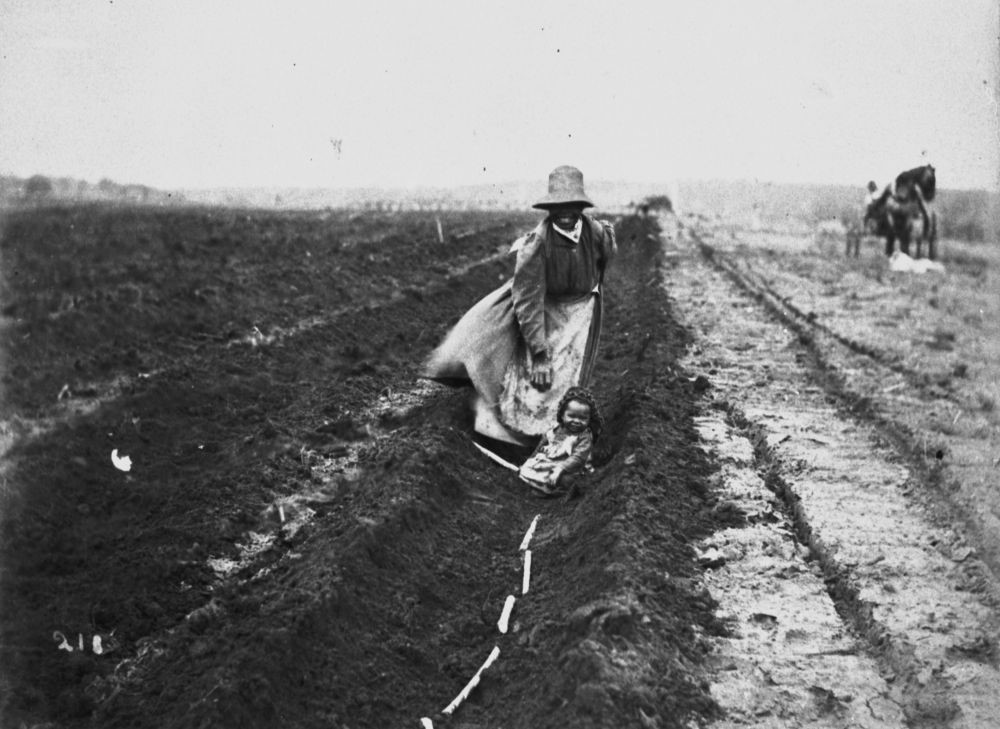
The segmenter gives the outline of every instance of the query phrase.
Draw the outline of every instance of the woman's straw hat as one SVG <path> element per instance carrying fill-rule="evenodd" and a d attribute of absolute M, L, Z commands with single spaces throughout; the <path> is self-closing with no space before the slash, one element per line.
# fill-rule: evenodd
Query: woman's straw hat
<path fill-rule="evenodd" d="M 580 204 L 584 207 L 593 207 L 594 205 L 584 191 L 583 176 L 582 172 L 575 167 L 563 165 L 556 168 L 550 173 L 548 180 L 548 194 L 532 206 L 544 210 L 557 205 L 575 203 Z"/>

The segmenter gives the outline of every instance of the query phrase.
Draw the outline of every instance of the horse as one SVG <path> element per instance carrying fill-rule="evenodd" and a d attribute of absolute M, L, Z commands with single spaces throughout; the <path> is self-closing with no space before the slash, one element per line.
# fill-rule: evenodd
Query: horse
<path fill-rule="evenodd" d="M 922 224 L 920 235 L 916 237 L 916 259 L 921 257 L 922 242 L 926 242 L 928 246 L 928 258 L 934 260 L 937 253 L 937 212 L 930 209 L 928 203 L 932 202 L 936 193 L 936 176 L 934 167 L 928 164 L 900 173 L 891 184 L 886 187 L 878 198 L 873 201 L 866 211 L 864 219 L 866 228 L 876 235 L 886 239 L 885 254 L 889 256 L 893 255 L 897 239 L 901 253 L 909 255 L 910 243 L 914 236 L 914 222 L 919 218 Z"/>

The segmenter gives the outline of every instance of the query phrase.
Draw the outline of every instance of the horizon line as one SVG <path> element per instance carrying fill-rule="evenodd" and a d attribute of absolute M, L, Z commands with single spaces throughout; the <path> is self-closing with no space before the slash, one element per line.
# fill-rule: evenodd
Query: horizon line
<path fill-rule="evenodd" d="M 86 178 L 72 175 L 37 173 L 25 175 L 0 171 L 0 179 L 9 178 L 25 180 L 38 175 L 54 180 L 70 180 L 95 185 L 106 180 L 122 187 L 143 187 L 162 192 L 261 191 L 269 190 L 322 191 L 380 190 L 391 191 L 438 190 L 452 190 L 462 188 L 501 188 L 505 186 L 533 186 L 544 188 L 546 182 L 526 178 L 518 179 L 508 179 L 496 182 L 467 182 L 414 184 L 364 183 L 340 185 L 274 184 L 240 185 L 220 184 L 203 186 L 193 185 L 160 186 L 143 182 L 121 181 L 105 176 L 94 182 Z M 636 187 L 649 186 L 669 187 L 686 184 L 743 184 L 800 187 L 804 186 L 821 187 L 851 187 L 864 188 L 864 183 L 809 181 L 791 181 L 746 177 L 677 177 L 657 181 L 599 178 L 587 181 L 587 186 L 623 185 Z M 939 190 L 950 190 L 972 192 L 1000 193 L 1000 180 L 995 187 L 983 186 L 940 186 Z"/>

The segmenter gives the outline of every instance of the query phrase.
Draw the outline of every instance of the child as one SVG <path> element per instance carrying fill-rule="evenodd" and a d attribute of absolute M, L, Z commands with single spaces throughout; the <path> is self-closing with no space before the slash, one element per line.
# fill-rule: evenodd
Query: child
<path fill-rule="evenodd" d="M 571 387 L 560 401 L 557 412 L 557 425 L 543 435 L 533 454 L 519 469 L 520 478 L 536 489 L 547 495 L 554 495 L 568 488 L 578 475 L 590 467 L 590 459 L 595 439 L 599 436 L 603 422 L 592 394 L 586 388 Z"/>

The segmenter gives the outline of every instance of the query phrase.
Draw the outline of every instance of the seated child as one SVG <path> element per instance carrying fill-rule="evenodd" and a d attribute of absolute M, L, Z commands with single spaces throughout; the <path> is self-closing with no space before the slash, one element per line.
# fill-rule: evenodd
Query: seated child
<path fill-rule="evenodd" d="M 592 394 L 586 388 L 574 387 L 569 389 L 560 402 L 557 412 L 557 425 L 543 435 L 534 452 L 519 469 L 520 478 L 546 495 L 553 495 L 564 491 L 578 475 L 590 468 L 590 460 L 595 439 L 599 436 L 603 422 Z"/>

